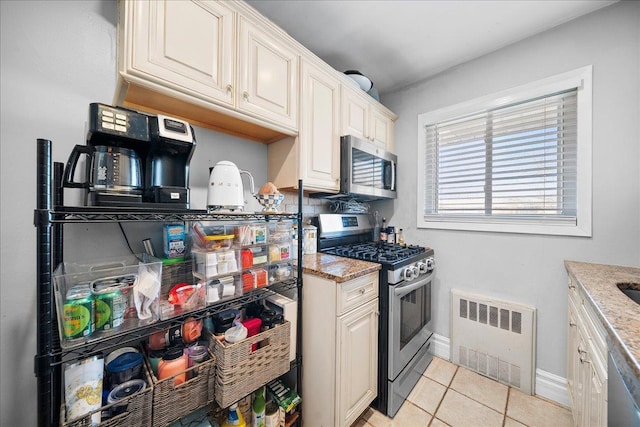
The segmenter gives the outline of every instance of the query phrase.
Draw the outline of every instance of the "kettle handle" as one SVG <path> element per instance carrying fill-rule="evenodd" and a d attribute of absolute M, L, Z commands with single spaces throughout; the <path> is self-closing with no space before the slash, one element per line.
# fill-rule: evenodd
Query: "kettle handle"
<path fill-rule="evenodd" d="M 89 188 L 89 182 L 77 182 L 73 181 L 75 170 L 80 154 L 85 154 L 90 157 L 90 151 L 89 146 L 83 145 L 75 145 L 75 146 L 70 155 L 65 168 L 63 179 L 63 187 L 72 188 Z"/>
<path fill-rule="evenodd" d="M 239 170 L 240 174 L 245 174 L 249 177 L 250 187 L 250 193 L 253 197 L 256 194 L 255 189 L 254 180 L 252 175 L 250 172 L 242 170 Z"/>

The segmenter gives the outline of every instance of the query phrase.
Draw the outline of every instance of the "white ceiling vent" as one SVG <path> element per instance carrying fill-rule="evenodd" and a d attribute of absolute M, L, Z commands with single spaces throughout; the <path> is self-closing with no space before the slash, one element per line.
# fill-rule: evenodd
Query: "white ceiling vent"
<path fill-rule="evenodd" d="M 452 362 L 530 394 L 534 394 L 535 374 L 536 308 L 511 302 L 498 300 L 457 290 L 452 290 L 451 329 L 451 340 Z"/>

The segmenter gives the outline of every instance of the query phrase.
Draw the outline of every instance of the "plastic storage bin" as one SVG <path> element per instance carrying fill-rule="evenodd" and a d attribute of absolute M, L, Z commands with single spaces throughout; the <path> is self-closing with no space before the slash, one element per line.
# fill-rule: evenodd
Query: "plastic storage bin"
<path fill-rule="evenodd" d="M 194 280 L 193 271 L 193 263 L 190 259 L 186 261 L 172 262 L 163 261 L 162 282 L 160 297 L 160 302 L 161 320 L 165 320 L 206 307 L 207 303 L 206 296 L 206 289 L 202 285 L 198 286 L 197 280 Z"/>
<path fill-rule="evenodd" d="M 236 225 L 234 231 L 235 238 L 234 240 L 237 246 L 248 246 L 268 243 L 267 242 L 267 237 L 268 229 L 266 224 L 262 223 L 249 223 L 245 224 Z"/>
<path fill-rule="evenodd" d="M 192 249 L 193 275 L 202 279 L 228 275 L 236 273 L 240 270 L 239 266 L 241 265 L 238 261 L 238 252 L 234 250 L 206 251 L 198 249 Z"/>
<path fill-rule="evenodd" d="M 159 298 L 161 287 L 162 261 L 146 254 L 140 254 L 115 258 L 100 259 L 94 262 L 80 263 L 62 262 L 54 272 L 54 289 L 58 318 L 61 346 L 65 348 L 88 342 L 94 339 L 101 339 L 117 333 L 156 322 L 160 319 Z"/>

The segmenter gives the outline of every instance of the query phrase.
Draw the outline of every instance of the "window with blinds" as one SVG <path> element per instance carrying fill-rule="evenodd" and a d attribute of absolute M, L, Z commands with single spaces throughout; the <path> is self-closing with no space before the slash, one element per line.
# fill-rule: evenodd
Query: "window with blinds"
<path fill-rule="evenodd" d="M 484 217 L 556 221 L 576 223 L 576 182 L 577 132 L 576 89 L 497 108 L 468 116 L 426 126 L 425 187 L 424 215 L 446 218 L 457 217 L 480 220 Z"/>
<path fill-rule="evenodd" d="M 540 80 L 418 115 L 418 139 L 417 226 L 423 228 L 564 235 L 569 236 L 591 236 L 592 205 L 592 66 L 587 66 Z"/>

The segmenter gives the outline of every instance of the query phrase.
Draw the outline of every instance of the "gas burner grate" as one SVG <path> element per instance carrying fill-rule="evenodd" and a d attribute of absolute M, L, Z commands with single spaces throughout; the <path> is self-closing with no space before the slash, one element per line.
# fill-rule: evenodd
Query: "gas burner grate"
<path fill-rule="evenodd" d="M 425 252 L 426 248 L 412 245 L 406 246 L 382 242 L 377 243 L 371 242 L 365 243 L 357 243 L 338 246 L 325 250 L 326 253 L 357 259 L 376 262 L 395 262 L 404 260 L 421 253 Z"/>

